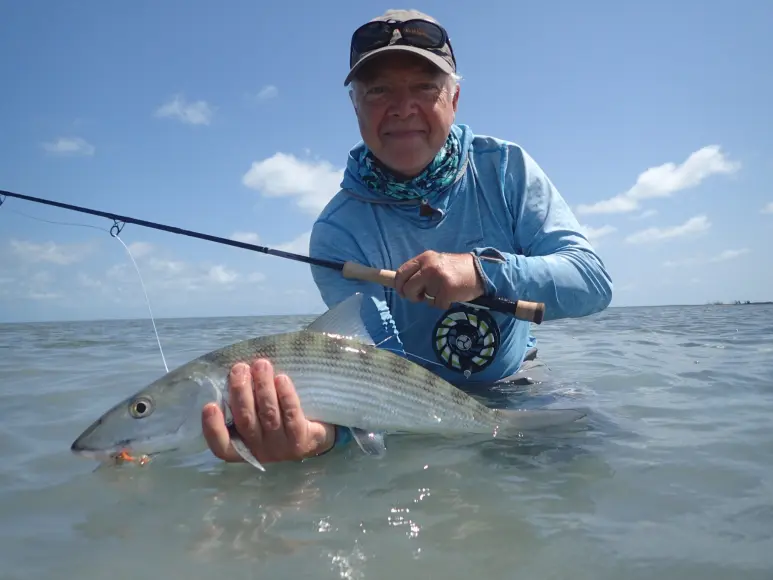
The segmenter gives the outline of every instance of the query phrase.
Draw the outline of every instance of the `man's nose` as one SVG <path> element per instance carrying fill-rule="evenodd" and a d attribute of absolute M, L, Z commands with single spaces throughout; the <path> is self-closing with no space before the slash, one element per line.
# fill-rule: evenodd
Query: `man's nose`
<path fill-rule="evenodd" d="M 418 104 L 418 100 L 408 87 L 401 87 L 392 91 L 390 95 L 390 102 L 389 113 L 398 117 L 406 117 L 416 112 Z"/>

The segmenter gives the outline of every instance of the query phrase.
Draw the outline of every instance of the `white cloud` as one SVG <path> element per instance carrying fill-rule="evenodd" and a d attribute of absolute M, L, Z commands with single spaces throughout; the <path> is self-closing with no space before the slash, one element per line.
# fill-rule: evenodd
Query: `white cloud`
<path fill-rule="evenodd" d="M 663 266 L 667 268 L 674 268 L 694 265 L 697 263 L 695 259 L 689 258 L 688 259 L 678 260 L 667 260 L 663 262 Z"/>
<path fill-rule="evenodd" d="M 649 218 L 654 216 L 658 214 L 657 210 L 651 209 L 649 209 L 635 216 L 631 216 L 631 219 L 637 220 L 641 220 Z"/>
<path fill-rule="evenodd" d="M 163 118 L 174 118 L 186 124 L 199 125 L 209 125 L 213 114 L 213 108 L 205 101 L 201 100 L 193 102 L 187 102 L 182 95 L 177 95 L 159 107 L 154 113 L 156 117 Z"/>
<path fill-rule="evenodd" d="M 12 253 L 20 257 L 24 261 L 29 263 L 40 262 L 45 262 L 60 265 L 67 265 L 75 263 L 83 259 L 93 250 L 93 246 L 89 244 L 80 244 L 62 245 L 51 242 L 37 244 L 37 243 L 27 241 L 12 239 L 10 245 Z"/>
<path fill-rule="evenodd" d="M 663 228 L 654 227 L 638 231 L 630 235 L 626 238 L 626 242 L 634 244 L 647 243 L 651 243 L 676 238 L 700 234 L 708 230 L 712 225 L 704 214 L 689 219 L 681 225 Z"/>
<path fill-rule="evenodd" d="M 600 239 L 613 233 L 617 231 L 616 227 L 608 225 L 605 225 L 599 228 L 595 228 L 590 226 L 584 225 L 580 225 L 581 231 L 591 242 L 596 242 Z"/>
<path fill-rule="evenodd" d="M 726 250 L 715 255 L 705 258 L 701 257 L 697 258 L 687 258 L 683 260 L 667 260 L 662 264 L 667 268 L 682 268 L 688 266 L 699 266 L 705 264 L 717 264 L 721 262 L 726 262 L 740 257 L 750 252 L 749 248 L 741 248 L 737 250 Z"/>
<path fill-rule="evenodd" d="M 61 298 L 62 296 L 61 294 L 53 292 L 37 292 L 33 291 L 28 294 L 27 297 L 34 300 L 51 300 Z"/>
<path fill-rule="evenodd" d="M 59 282 L 51 272 L 44 270 L 35 270 L 30 268 L 30 262 L 24 262 L 16 268 L 11 267 L 7 264 L 3 264 L 3 268 L 14 275 L 0 278 L 0 297 L 7 298 L 17 298 L 35 300 L 52 300 L 64 297 Z"/>
<path fill-rule="evenodd" d="M 153 250 L 152 244 L 145 242 L 132 242 L 127 246 L 132 256 L 136 259 L 141 258 L 150 254 Z"/>
<path fill-rule="evenodd" d="M 663 262 L 663 266 L 670 268 L 693 266 L 700 265 L 718 263 L 732 260 L 749 253 L 751 251 L 747 248 L 742 248 L 740 249 L 729 249 L 707 258 L 701 257 L 682 259 L 684 260 L 668 260 Z"/>
<path fill-rule="evenodd" d="M 88 288 L 100 289 L 104 287 L 104 282 L 96 277 L 89 274 L 83 272 L 79 272 L 76 276 L 76 280 L 79 285 L 83 287 Z"/>
<path fill-rule="evenodd" d="M 185 293 L 195 293 L 234 290 L 241 281 L 255 282 L 264 280 L 263 274 L 258 272 L 242 272 L 221 264 L 215 264 L 200 262 L 192 262 L 158 256 L 158 249 L 153 254 L 136 259 L 147 291 L 152 294 Z M 103 280 L 92 276 L 82 275 L 77 279 L 83 287 L 100 288 L 107 293 L 125 292 L 136 298 L 138 280 L 133 265 L 124 262 L 113 266 L 108 269 Z"/>
<path fill-rule="evenodd" d="M 335 168 L 327 161 L 307 161 L 299 159 L 292 155 L 279 152 L 270 157 L 253 163 L 241 180 L 245 186 L 256 190 L 266 197 L 295 197 L 297 205 L 303 210 L 316 215 L 338 191 L 343 177 L 344 170 Z"/>
<path fill-rule="evenodd" d="M 60 137 L 54 141 L 46 142 L 42 144 L 43 148 L 48 152 L 52 154 L 64 156 L 93 156 L 95 152 L 95 147 L 82 138 L 78 137 Z"/>
<path fill-rule="evenodd" d="M 300 235 L 296 238 L 288 242 L 272 246 L 279 250 L 307 255 L 309 250 L 310 236 L 312 232 L 308 231 Z M 260 237 L 258 233 L 252 232 L 234 232 L 230 237 L 230 239 L 252 244 L 260 244 Z"/>
<path fill-rule="evenodd" d="M 260 238 L 258 234 L 253 232 L 234 232 L 230 237 L 231 240 L 257 245 L 260 244 Z"/>
<path fill-rule="evenodd" d="M 267 85 L 260 90 L 257 95 L 258 100 L 267 100 L 278 96 L 278 88 L 273 85 Z"/>
<path fill-rule="evenodd" d="M 740 163 L 729 161 L 717 145 L 711 145 L 694 152 L 680 165 L 670 162 L 648 169 L 640 174 L 634 186 L 627 191 L 612 198 L 588 205 L 580 205 L 577 209 L 577 214 L 604 214 L 633 212 L 641 208 L 640 202 L 648 199 L 669 197 L 675 193 L 698 185 L 712 175 L 734 173 L 740 168 Z"/>
<path fill-rule="evenodd" d="M 769 202 L 766 206 L 765 205 L 761 211 L 763 213 L 773 214 L 773 202 Z"/>
<path fill-rule="evenodd" d="M 210 280 L 218 284 L 229 284 L 236 281 L 239 277 L 238 273 L 222 265 L 216 265 L 209 268 L 208 276 Z"/>
<path fill-rule="evenodd" d="M 750 251 L 748 248 L 744 248 L 736 250 L 726 250 L 715 256 L 708 261 L 713 263 L 731 260 L 746 254 Z"/>
<path fill-rule="evenodd" d="M 241 272 L 222 264 L 202 262 L 194 262 L 173 258 L 161 247 L 145 242 L 132 242 L 128 247 L 139 269 L 144 283 L 149 292 L 156 293 L 196 292 L 229 290 L 235 288 L 237 283 L 242 281 L 255 282 L 264 280 L 264 275 L 259 272 Z M 125 293 L 136 298 L 139 281 L 133 264 L 128 259 L 111 266 L 102 276 L 81 272 L 77 274 L 75 279 L 81 287 L 101 290 L 106 294 Z"/>
<path fill-rule="evenodd" d="M 309 255 L 309 250 L 311 230 L 300 235 L 292 241 L 278 245 L 277 249 L 288 252 L 304 255 Z"/>

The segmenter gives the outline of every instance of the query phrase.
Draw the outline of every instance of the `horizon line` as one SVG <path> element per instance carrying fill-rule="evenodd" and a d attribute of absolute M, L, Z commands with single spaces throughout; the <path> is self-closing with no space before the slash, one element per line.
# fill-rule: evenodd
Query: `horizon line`
<path fill-rule="evenodd" d="M 219 318 L 225 319 L 240 318 L 273 318 L 296 317 L 317 317 L 327 311 L 323 310 L 319 312 L 298 313 L 262 314 L 238 315 L 208 315 L 152 317 L 156 321 L 194 320 L 199 319 L 203 320 Z M 694 307 L 743 306 L 772 305 L 773 301 L 726 302 L 714 301 L 703 303 L 685 303 L 641 305 L 620 305 L 608 306 L 605 310 L 623 309 Z M 0 321 L 0 325 L 71 323 L 123 322 L 150 321 L 150 316 L 127 318 L 118 317 L 98 318 L 69 318 L 41 320 Z M 558 322 L 564 319 L 554 321 L 550 320 L 545 322 Z M 603 314 L 603 311 L 595 315 Z"/>

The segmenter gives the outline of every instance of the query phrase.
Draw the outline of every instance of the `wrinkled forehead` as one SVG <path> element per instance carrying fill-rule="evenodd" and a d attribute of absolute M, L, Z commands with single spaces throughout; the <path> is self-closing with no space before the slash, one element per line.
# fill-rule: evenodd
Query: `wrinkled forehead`
<path fill-rule="evenodd" d="M 379 79 L 393 79 L 397 80 L 406 78 L 410 75 L 419 76 L 436 77 L 445 73 L 422 57 L 404 52 L 394 52 L 377 56 L 363 66 L 356 76 L 356 80 L 365 83 L 369 83 Z"/>

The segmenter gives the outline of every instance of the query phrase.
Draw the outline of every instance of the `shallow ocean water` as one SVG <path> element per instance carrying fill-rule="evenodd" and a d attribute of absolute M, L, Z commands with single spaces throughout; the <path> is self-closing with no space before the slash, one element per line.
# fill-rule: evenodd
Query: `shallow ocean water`
<path fill-rule="evenodd" d="M 549 401 L 591 409 L 587 430 L 514 442 L 392 437 L 385 459 L 366 458 L 356 447 L 297 464 L 269 464 L 267 472 L 217 461 L 201 443 L 197 451 L 156 460 L 146 467 L 95 468 L 96 463 L 69 453 L 70 442 L 105 409 L 164 372 L 150 320 L 0 325 L 0 578 L 189 578 L 417 578 L 620 579 L 773 579 L 773 305 L 640 308 L 614 308 L 585 319 L 549 322 L 535 328 L 542 358 L 550 366 L 550 379 L 513 398 L 534 407 Z M 300 328 L 310 317 L 160 320 L 157 325 L 170 369 L 208 350 L 254 335 Z"/>

